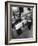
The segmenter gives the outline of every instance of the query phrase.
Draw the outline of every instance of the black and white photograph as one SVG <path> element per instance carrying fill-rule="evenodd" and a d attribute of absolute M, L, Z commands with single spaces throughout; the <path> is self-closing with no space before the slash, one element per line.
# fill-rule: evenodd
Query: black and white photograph
<path fill-rule="evenodd" d="M 16 2 L 6 2 L 5 9 L 5 16 L 6 22 L 5 20 L 6 25 L 5 30 L 5 42 L 6 44 L 10 44 L 13 43 L 11 44 L 17 43 L 21 43 L 26 42 L 24 43 L 36 42 L 36 34 L 37 30 L 36 29 L 36 23 L 37 25 L 36 21 L 37 23 L 36 15 L 37 17 L 37 12 L 36 14 L 37 10 L 36 8 L 37 8 L 36 4 L 37 5 L 36 3 L 28 3 L 18 2 L 20 3 Z"/>
<path fill-rule="evenodd" d="M 33 25 L 32 26 L 33 18 L 32 16 L 33 12 L 32 14 L 33 8 L 27 7 L 13 7 L 12 5 L 11 10 L 11 30 L 12 34 L 11 32 L 12 38 L 29 38 L 33 37 L 32 33 L 33 35 L 33 27 L 32 29 Z"/>

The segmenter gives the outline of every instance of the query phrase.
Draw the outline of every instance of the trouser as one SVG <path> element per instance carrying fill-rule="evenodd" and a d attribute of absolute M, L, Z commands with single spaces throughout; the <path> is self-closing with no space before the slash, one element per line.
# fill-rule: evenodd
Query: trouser
<path fill-rule="evenodd" d="M 32 23 L 33 22 L 28 22 L 28 26 L 29 30 L 30 30 Z"/>
<path fill-rule="evenodd" d="M 17 30 L 18 35 L 20 35 L 22 32 L 22 30 L 20 29 Z"/>

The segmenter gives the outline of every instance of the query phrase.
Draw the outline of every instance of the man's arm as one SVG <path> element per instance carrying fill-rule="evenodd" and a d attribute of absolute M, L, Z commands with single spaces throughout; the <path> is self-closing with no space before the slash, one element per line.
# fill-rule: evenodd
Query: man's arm
<path fill-rule="evenodd" d="M 15 25 L 16 30 L 17 30 L 23 26 L 23 24 L 26 24 L 27 22 L 27 20 L 24 20 L 19 23 Z"/>

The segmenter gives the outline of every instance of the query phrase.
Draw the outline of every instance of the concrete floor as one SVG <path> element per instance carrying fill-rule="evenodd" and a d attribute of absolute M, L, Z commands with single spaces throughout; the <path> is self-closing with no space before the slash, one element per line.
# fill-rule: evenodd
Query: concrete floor
<path fill-rule="evenodd" d="M 28 28 L 23 31 L 19 36 L 17 35 L 14 39 L 16 39 L 16 38 L 30 38 L 33 37 L 32 33 L 33 34 L 33 29 L 32 29 L 32 26 L 30 30 Z M 14 31 L 14 35 L 16 35 Z M 12 35 L 13 36 L 13 35 Z M 13 37 L 12 38 L 13 38 Z"/>

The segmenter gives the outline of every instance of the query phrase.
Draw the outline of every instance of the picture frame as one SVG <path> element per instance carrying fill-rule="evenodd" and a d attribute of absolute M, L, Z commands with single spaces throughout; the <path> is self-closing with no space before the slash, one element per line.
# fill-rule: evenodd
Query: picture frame
<path fill-rule="evenodd" d="M 7 1 L 5 2 L 5 44 L 10 45 L 10 44 L 36 43 L 37 42 L 37 3 L 30 3 L 30 2 L 14 2 L 14 1 Z M 31 15 L 32 20 L 31 20 L 32 22 L 28 22 L 28 23 L 26 23 L 27 21 L 26 20 L 28 20 L 29 21 L 29 18 L 28 18 Z M 21 29 L 22 26 L 22 22 L 26 23 L 26 26 L 24 27 L 24 28 Z M 26 17 L 27 19 L 25 19 L 24 21 L 22 20 L 23 18 L 22 15 L 25 17 L 24 15 L 25 14 L 26 16 L 28 16 L 28 17 Z M 13 24 L 13 21 L 15 22 L 16 21 L 18 20 L 18 23 L 15 24 Z M 15 12 L 15 9 L 17 11 L 17 9 L 20 9 L 20 10 L 18 10 L 18 12 Z M 21 18 L 21 21 L 19 22 L 19 18 Z M 12 15 L 18 15 L 17 17 Z M 15 19 L 13 20 L 13 17 L 16 17 Z M 31 30 L 29 27 L 29 26 L 33 29 Z M 19 15 L 20 14 L 21 17 L 18 17 Z M 13 29 L 16 29 L 16 30 L 14 30 L 14 32 L 13 32 Z M 21 12 L 21 11 L 24 11 L 24 12 Z M 28 28 L 25 28 L 25 27 L 28 27 Z M 21 30 L 18 30 L 18 29 L 21 29 Z M 19 32 L 22 32 L 22 33 L 19 33 Z M 31 27 L 30 25 L 32 25 Z M 23 29 L 23 31 L 21 31 Z M 25 32 L 24 34 L 23 32 Z M 24 13 L 24 12 L 26 12 Z M 33 23 L 31 24 L 31 23 Z M 22 10 L 21 10 L 22 9 Z M 19 11 L 20 11 L 20 12 Z M 30 24 L 29 23 L 30 23 Z M 14 26 L 14 27 L 13 27 Z M 24 28 L 25 28 L 25 29 Z M 29 29 L 28 28 L 29 28 Z M 18 30 L 18 31 L 17 30 Z M 17 31 L 17 32 L 16 32 Z M 29 33 L 30 32 L 30 33 Z M 18 34 L 19 34 L 19 35 Z"/>

